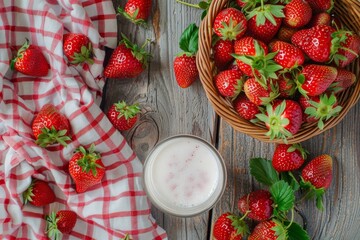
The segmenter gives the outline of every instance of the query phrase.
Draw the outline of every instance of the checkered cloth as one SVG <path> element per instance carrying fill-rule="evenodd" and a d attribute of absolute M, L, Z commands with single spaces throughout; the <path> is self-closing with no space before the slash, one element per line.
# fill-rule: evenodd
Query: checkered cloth
<path fill-rule="evenodd" d="M 0 221 L 0 239 L 47 239 L 44 232 L 45 224 L 44 215 L 54 211 L 66 209 L 75 211 L 78 215 L 77 222 L 72 232 L 68 235 L 63 235 L 63 239 L 118 239 L 130 234 L 133 239 L 167 239 L 165 231 L 157 226 L 150 212 L 150 206 L 142 187 L 142 165 L 121 134 L 113 127 L 99 107 L 104 81 L 102 77 L 104 54 L 104 45 L 113 48 L 117 45 L 117 28 L 114 7 L 112 1 L 89 0 L 0 0 L 0 7 Z M 31 127 L 32 121 L 39 110 L 45 103 L 53 103 L 70 121 L 73 135 L 72 141 L 67 147 L 55 146 L 41 148 L 34 143 Z M 81 145 L 88 147 L 95 143 L 95 150 L 101 153 L 103 162 L 107 169 L 103 181 L 86 192 L 79 194 L 75 191 L 73 182 L 67 170 L 67 164 L 75 149 Z M 24 42 L 27 37 L 31 44 L 39 46 L 49 62 L 51 69 L 46 77 L 39 78 L 31 77 L 10 70 L 9 63 L 14 53 Z M 62 49 L 63 34 L 68 32 L 82 33 L 89 36 L 94 48 L 95 63 L 91 65 L 68 66 L 64 57 Z M 35 207 L 30 204 L 23 205 L 22 194 L 29 185 L 32 177 L 49 182 L 56 195 L 56 202 L 44 207 Z"/>

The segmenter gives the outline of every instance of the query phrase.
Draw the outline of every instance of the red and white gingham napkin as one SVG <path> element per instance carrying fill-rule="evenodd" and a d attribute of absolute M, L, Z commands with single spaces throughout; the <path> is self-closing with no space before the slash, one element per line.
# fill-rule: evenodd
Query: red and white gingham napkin
<path fill-rule="evenodd" d="M 102 76 L 104 55 L 104 46 L 115 48 L 117 43 L 117 33 L 116 16 L 111 0 L 2 0 L 0 4 L 0 168 L 0 239 L 46 239 L 44 232 L 45 224 L 44 215 L 56 210 L 69 209 L 75 211 L 78 215 L 77 223 L 70 235 L 64 235 L 64 239 L 118 239 L 129 233 L 133 239 L 166 239 L 166 233 L 157 225 L 151 216 L 149 203 L 141 185 L 142 165 L 121 134 L 113 127 L 99 107 L 104 80 Z M 36 145 L 32 135 L 31 124 L 34 117 L 45 103 L 53 103 L 70 120 L 73 136 L 72 141 L 67 147 L 53 146 L 45 149 Z M 92 142 L 96 145 L 95 150 L 101 153 L 103 162 L 107 169 L 102 183 L 79 195 L 75 190 L 73 182 L 67 171 L 67 164 L 74 150 L 81 145 L 88 147 Z M 17 49 L 24 43 L 26 37 L 31 43 L 40 47 L 51 66 L 48 76 L 40 78 L 30 77 L 10 70 L 9 63 L 13 56 L 12 50 Z M 64 58 L 62 48 L 62 37 L 65 32 L 83 33 L 89 37 L 94 47 L 95 63 L 91 65 L 68 66 Z M 43 207 L 35 207 L 30 204 L 23 206 L 21 194 L 29 186 L 32 177 L 48 181 L 57 196 L 56 203 Z"/>

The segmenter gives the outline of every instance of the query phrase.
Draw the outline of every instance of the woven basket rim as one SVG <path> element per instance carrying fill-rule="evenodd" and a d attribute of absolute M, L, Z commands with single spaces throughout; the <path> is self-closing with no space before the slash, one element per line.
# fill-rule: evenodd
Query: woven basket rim
<path fill-rule="evenodd" d="M 199 70 L 200 80 L 205 91 L 208 99 L 217 114 L 222 118 L 237 131 L 244 133 L 263 142 L 283 143 L 283 139 L 275 139 L 271 140 L 266 134 L 268 130 L 263 123 L 257 124 L 256 125 L 240 117 L 234 109 L 230 100 L 222 97 L 218 92 L 213 83 L 214 70 L 215 68 L 211 60 L 211 44 L 213 32 L 212 25 L 218 12 L 223 9 L 229 0 L 216 0 L 211 2 L 207 15 L 201 22 L 199 32 L 199 50 L 197 54 L 197 65 Z M 325 122 L 324 128 L 321 130 L 318 128 L 316 123 L 306 123 L 302 124 L 301 128 L 297 133 L 287 140 L 288 144 L 301 142 L 307 140 L 328 130 L 337 125 L 345 116 L 348 112 L 357 102 L 360 96 L 360 86 L 359 75 L 360 61 L 358 57 L 349 67 L 351 71 L 355 73 L 357 79 L 355 84 L 338 95 L 338 102 L 343 108 L 339 115 L 331 118 Z M 360 33 L 360 7 L 360 2 L 353 0 L 339 0 L 335 2 L 334 12 L 341 22 L 348 28 L 358 34 Z"/>

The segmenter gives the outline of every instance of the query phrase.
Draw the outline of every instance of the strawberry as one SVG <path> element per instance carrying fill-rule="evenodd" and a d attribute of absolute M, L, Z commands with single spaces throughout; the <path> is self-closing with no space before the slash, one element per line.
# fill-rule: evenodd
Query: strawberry
<path fill-rule="evenodd" d="M 243 75 L 240 71 L 234 70 L 226 70 L 219 72 L 214 78 L 214 82 L 216 87 L 220 94 L 224 97 L 229 97 L 233 99 L 235 99 L 241 91 L 243 86 Z"/>
<path fill-rule="evenodd" d="M 329 13 L 325 12 L 321 12 L 314 15 L 311 20 L 307 26 L 308 27 L 310 28 L 319 25 L 325 25 L 330 26 L 331 24 L 331 15 Z"/>
<path fill-rule="evenodd" d="M 277 78 L 276 71 L 277 71 L 283 68 L 272 59 L 275 57 L 276 53 L 268 53 L 268 49 L 266 45 L 262 42 L 258 41 L 251 37 L 245 37 L 236 41 L 234 47 L 235 54 L 233 54 L 240 69 L 244 74 L 250 77 L 255 77 L 259 82 L 262 86 L 266 86 L 267 78 Z"/>
<path fill-rule="evenodd" d="M 260 84 L 255 78 L 250 78 L 245 81 L 243 88 L 245 93 L 249 100 L 258 106 L 261 105 L 265 105 L 269 103 L 275 99 L 278 95 L 278 90 L 279 89 L 274 86 L 270 87 L 265 87 Z"/>
<path fill-rule="evenodd" d="M 318 96 L 306 98 L 307 97 L 302 96 L 299 98 L 299 102 L 303 109 L 306 117 L 307 122 L 318 122 L 318 128 L 322 130 L 324 127 L 324 121 L 328 120 L 332 117 L 337 116 L 342 109 L 342 107 L 338 105 L 336 95 L 334 94 L 329 95 L 325 93 Z"/>
<path fill-rule="evenodd" d="M 214 21 L 213 27 L 215 34 L 224 40 L 233 40 L 240 39 L 245 33 L 247 29 L 247 21 L 245 15 L 240 11 L 234 8 L 226 8 L 218 13 Z"/>
<path fill-rule="evenodd" d="M 279 91 L 279 97 L 284 98 L 288 98 L 293 97 L 296 92 L 297 86 L 294 80 L 292 79 L 290 74 L 286 73 L 284 74 L 280 74 L 278 77 L 278 79 L 272 80 L 277 84 Z"/>
<path fill-rule="evenodd" d="M 301 175 L 302 180 L 300 183 L 301 187 L 307 190 L 305 197 L 308 198 L 316 197 L 316 204 L 317 208 L 321 210 L 323 209 L 322 198 L 325 192 L 325 190 L 329 188 L 332 180 L 332 172 L 333 166 L 332 157 L 326 154 L 323 154 L 312 159 L 302 170 Z"/>
<path fill-rule="evenodd" d="M 259 221 L 263 221 L 267 220 L 272 216 L 273 212 L 273 206 L 272 208 L 273 201 L 271 198 L 271 194 L 269 191 L 265 190 L 256 190 L 246 195 L 241 197 L 238 202 L 238 208 L 242 214 L 247 214 L 246 216 L 254 220 Z"/>
<path fill-rule="evenodd" d="M 57 239 L 61 239 L 60 237 L 60 233 L 65 234 L 66 234 L 70 233 L 73 229 L 76 223 L 77 219 L 77 215 L 74 211 L 68 210 L 61 210 L 57 212 L 58 213 L 53 212 L 45 217 L 46 221 L 46 232 L 48 236 L 50 239 L 54 238 L 55 240 Z"/>
<path fill-rule="evenodd" d="M 248 34 L 256 39 L 257 39 L 266 43 L 270 42 L 277 33 L 281 26 L 282 20 L 285 16 L 283 12 L 284 6 L 267 4 L 265 5 L 262 4 L 261 6 L 256 8 L 248 13 L 247 17 L 248 21 Z"/>
<path fill-rule="evenodd" d="M 86 62 L 89 64 L 93 64 L 94 62 L 92 58 L 93 57 L 92 46 L 90 41 L 88 37 L 82 34 L 68 33 L 63 35 L 63 48 L 64 54 L 67 58 L 70 63 L 75 65 L 81 63 Z"/>
<path fill-rule="evenodd" d="M 54 202 L 56 197 L 53 191 L 50 187 L 47 182 L 41 180 L 33 179 L 30 185 L 27 189 L 23 194 L 24 204 L 27 204 L 29 201 L 32 205 L 37 206 L 44 206 Z"/>
<path fill-rule="evenodd" d="M 299 30 L 292 28 L 290 28 L 285 26 L 281 26 L 281 27 L 278 32 L 277 35 L 278 40 L 286 42 L 291 43 L 291 39 L 294 34 Z"/>
<path fill-rule="evenodd" d="M 28 38 L 22 46 L 17 52 L 17 56 L 10 61 L 10 67 L 12 70 L 16 70 L 26 75 L 37 77 L 42 77 L 47 75 L 50 67 L 45 57 L 38 46 L 30 45 Z"/>
<path fill-rule="evenodd" d="M 213 237 L 217 240 L 240 240 L 249 232 L 248 227 L 244 221 L 242 219 L 235 215 L 229 212 L 227 212 L 222 214 L 222 215 L 218 217 L 214 224 L 213 231 Z"/>
<path fill-rule="evenodd" d="M 66 115 L 61 114 L 55 106 L 51 104 L 45 104 L 40 110 L 34 119 L 32 125 L 32 130 L 36 140 L 36 144 L 42 147 L 46 147 L 51 144 L 58 143 L 64 146 L 68 146 L 66 142 L 71 140 L 70 135 L 70 125 L 69 120 L 64 116 Z"/>
<path fill-rule="evenodd" d="M 118 103 L 114 103 L 110 108 L 107 113 L 107 116 L 112 124 L 114 125 L 114 127 L 120 131 L 128 130 L 132 128 L 137 121 L 139 112 L 140 112 L 140 108 L 138 104 L 128 105 L 127 105 L 125 101 L 119 101 Z"/>
<path fill-rule="evenodd" d="M 349 31 L 341 30 L 336 31 L 335 29 L 330 26 L 324 25 L 318 25 L 308 29 L 304 29 L 297 32 L 292 36 L 292 43 L 299 48 L 304 51 L 307 56 L 314 61 L 319 62 L 335 62 L 336 66 L 344 67 L 351 63 L 358 55 L 360 52 L 360 37 Z"/>
<path fill-rule="evenodd" d="M 226 40 L 218 39 L 214 45 L 213 48 L 213 53 L 214 63 L 216 67 L 220 70 L 222 70 L 226 68 L 234 59 L 232 55 L 230 54 L 234 53 L 234 42 L 229 40 Z"/>
<path fill-rule="evenodd" d="M 271 43 L 271 52 L 275 52 L 276 54 L 273 59 L 275 62 L 281 66 L 286 69 L 292 69 L 296 68 L 304 63 L 305 59 L 303 52 L 300 49 L 289 43 L 281 41 L 276 41 Z"/>
<path fill-rule="evenodd" d="M 175 78 L 178 85 L 182 88 L 186 88 L 188 87 L 199 78 L 199 74 L 196 63 L 196 54 L 198 50 L 198 34 L 199 28 L 194 24 L 190 24 L 183 32 L 180 39 L 179 45 L 183 52 L 179 53 L 175 58 L 173 63 Z"/>
<path fill-rule="evenodd" d="M 352 85 L 356 82 L 356 75 L 352 72 L 345 69 L 339 68 L 337 68 L 337 75 L 335 79 L 328 89 L 326 91 L 328 92 L 339 93 L 343 91 Z"/>
<path fill-rule="evenodd" d="M 334 5 L 334 1 L 332 0 L 307 0 L 307 1 L 313 10 L 313 11 L 317 13 L 320 12 L 326 12 L 330 13 Z"/>
<path fill-rule="evenodd" d="M 324 65 L 320 65 L 310 64 L 311 65 L 306 65 L 298 76 L 296 80 L 298 87 L 299 92 L 304 95 L 309 96 L 316 96 L 321 94 L 326 91 L 326 90 L 336 78 L 337 74 L 337 69 L 334 67 Z"/>
<path fill-rule="evenodd" d="M 141 47 L 138 47 L 138 45 L 134 44 L 122 33 L 122 39 L 117 47 L 112 54 L 106 67 L 104 71 L 104 76 L 108 78 L 134 78 L 141 74 L 145 69 L 147 67 L 148 59 L 150 56 L 150 54 L 144 50 L 144 48 L 147 42 Z"/>
<path fill-rule="evenodd" d="M 283 10 L 285 16 L 284 21 L 283 21 L 286 26 L 294 28 L 300 28 L 308 24 L 312 17 L 312 10 L 310 6 L 307 1 L 303 0 L 291 0 L 291 2 L 286 5 Z"/>
<path fill-rule="evenodd" d="M 261 114 L 257 114 L 256 117 L 261 121 L 265 123 L 265 126 L 270 130 L 265 134 L 270 137 L 270 139 L 277 139 L 282 138 L 286 143 L 286 138 L 290 137 L 297 133 L 302 123 L 302 110 L 300 105 L 296 101 L 290 100 L 275 100 L 273 104 L 266 104 L 266 113 Z"/>
<path fill-rule="evenodd" d="M 124 8 L 118 7 L 118 12 L 133 23 L 142 25 L 146 24 L 146 22 L 150 15 L 152 4 L 152 0 L 128 0 Z"/>
<path fill-rule="evenodd" d="M 296 170 L 300 168 L 304 162 L 306 158 L 307 151 L 299 144 L 278 144 L 275 149 L 272 159 L 272 164 L 275 170 L 279 172 L 290 171 Z"/>
<path fill-rule="evenodd" d="M 253 230 L 253 231 L 249 237 L 248 240 L 273 240 L 288 239 L 286 230 L 282 223 L 278 220 L 272 219 L 273 220 L 264 221 L 257 224 Z"/>
<path fill-rule="evenodd" d="M 358 57 L 360 53 L 360 37 L 357 35 L 351 32 L 347 31 L 338 31 L 335 36 L 334 39 L 340 39 L 338 43 L 333 44 L 333 48 L 337 49 L 335 56 L 334 54 L 334 61 L 336 65 L 342 68 L 346 67 L 348 65 L 352 62 L 354 61 L 354 59 Z"/>
<path fill-rule="evenodd" d="M 240 95 L 234 100 L 233 105 L 234 108 L 237 113 L 243 118 L 247 120 L 251 120 L 256 118 L 256 114 L 260 113 L 260 109 L 259 109 L 258 105 L 257 105 L 250 101 L 244 93 L 240 93 Z"/>
<path fill-rule="evenodd" d="M 89 149 L 85 149 L 82 145 L 77 149 L 72 157 L 69 162 L 69 172 L 76 185 L 76 191 L 79 193 L 83 193 L 89 188 L 101 182 L 101 180 L 105 173 L 105 168 L 102 162 L 101 157 L 99 153 L 95 152 L 95 146 L 92 144 Z"/>

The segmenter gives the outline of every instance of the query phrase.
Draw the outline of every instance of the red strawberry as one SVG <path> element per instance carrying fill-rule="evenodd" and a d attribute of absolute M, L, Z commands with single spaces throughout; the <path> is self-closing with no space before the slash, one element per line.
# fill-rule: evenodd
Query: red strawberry
<path fill-rule="evenodd" d="M 245 33 L 247 29 L 247 23 L 245 15 L 240 11 L 234 8 L 227 8 L 218 13 L 218 14 L 215 18 L 213 26 L 215 34 L 224 40 L 233 40 L 240 39 Z"/>
<path fill-rule="evenodd" d="M 85 192 L 89 188 L 101 182 L 101 180 L 105 173 L 105 168 L 102 162 L 101 157 L 99 153 L 95 152 L 95 146 L 92 144 L 90 148 L 86 150 L 82 145 L 77 149 L 72 157 L 69 162 L 69 172 L 76 185 L 76 191 L 79 193 Z"/>
<path fill-rule="evenodd" d="M 291 43 L 291 39 L 294 34 L 299 30 L 292 28 L 291 28 L 284 26 L 282 26 L 279 30 L 277 34 L 277 38 L 281 41 L 282 41 L 286 42 Z"/>
<path fill-rule="evenodd" d="M 257 39 L 266 43 L 270 42 L 277 33 L 280 27 L 282 22 L 282 18 L 285 18 L 283 11 L 284 6 L 278 5 L 273 5 L 267 4 L 256 8 L 250 12 L 247 16 L 248 22 L 248 31 L 249 35 Z"/>
<path fill-rule="evenodd" d="M 242 214 L 246 214 L 248 211 L 247 217 L 257 221 L 264 221 L 268 219 L 272 216 L 273 212 L 273 206 L 272 208 L 273 201 L 271 198 L 271 194 L 269 191 L 265 190 L 256 190 L 240 198 L 238 202 L 238 207 L 240 211 Z"/>
<path fill-rule="evenodd" d="M 233 99 L 235 99 L 241 91 L 243 86 L 243 76 L 241 72 L 236 70 L 226 70 L 219 72 L 214 78 L 214 82 L 216 87 L 220 94 L 224 97 L 229 97 Z"/>
<path fill-rule="evenodd" d="M 298 47 L 302 50 L 308 55 L 311 60 L 318 62 L 326 62 L 330 61 L 331 57 L 332 35 L 335 31 L 332 27 L 324 25 L 318 25 L 309 29 L 300 30 L 294 34 L 291 40 L 294 45 Z"/>
<path fill-rule="evenodd" d="M 120 6 L 117 11 L 124 16 L 132 22 L 136 24 L 145 24 L 150 15 L 152 4 L 152 0 L 128 0 L 123 10 Z"/>
<path fill-rule="evenodd" d="M 231 54 L 234 53 L 234 42 L 229 40 L 225 40 L 219 39 L 215 44 L 213 47 L 213 54 L 215 66 L 220 70 L 222 70 L 228 66 L 234 59 Z"/>
<path fill-rule="evenodd" d="M 274 219 L 271 220 L 262 222 L 261 222 L 256 225 L 248 239 L 249 240 L 273 240 L 288 239 L 286 230 L 282 223 Z"/>
<path fill-rule="evenodd" d="M 196 57 L 195 55 L 189 56 L 185 54 L 182 55 L 175 58 L 174 63 L 174 71 L 176 80 L 178 84 L 181 88 L 186 88 L 190 86 L 195 81 L 199 78 L 199 73 L 196 64 Z"/>
<path fill-rule="evenodd" d="M 293 145 L 285 144 L 278 144 L 275 149 L 272 159 L 272 164 L 275 170 L 279 172 L 290 171 L 296 170 L 300 168 L 304 162 L 306 158 L 306 150 L 302 148 L 303 147 L 299 144 L 291 144 Z"/>
<path fill-rule="evenodd" d="M 334 61 L 336 65 L 342 68 L 346 67 L 348 65 L 352 62 L 359 56 L 360 52 L 360 37 L 357 35 L 351 32 L 345 31 L 339 31 L 335 33 L 337 33 L 337 37 L 334 38 L 340 39 L 340 43 L 336 44 L 333 45 L 335 45 L 335 49 L 337 49 L 336 53 L 334 56 Z M 345 40 L 343 39 L 346 38 Z"/>
<path fill-rule="evenodd" d="M 268 104 L 266 107 L 266 114 L 258 114 L 257 117 L 260 120 L 265 123 L 266 126 L 269 130 L 266 135 L 270 136 L 270 139 L 278 139 L 282 138 L 286 142 L 286 138 L 290 137 L 297 133 L 302 123 L 302 110 L 300 105 L 296 101 L 290 100 L 275 100 L 273 104 Z"/>
<path fill-rule="evenodd" d="M 246 75 L 250 77 L 255 77 L 261 84 L 261 85 L 265 86 L 268 84 L 266 82 L 268 78 L 277 78 L 276 71 L 277 71 L 283 68 L 276 63 L 275 63 L 273 59 L 276 53 L 268 53 L 268 49 L 266 45 L 262 42 L 258 41 L 251 37 L 245 37 L 236 41 L 234 47 L 235 52 L 234 56 L 239 67 L 242 72 Z"/>
<path fill-rule="evenodd" d="M 307 1 L 313 10 L 313 11 L 317 13 L 320 12 L 327 12 L 329 13 L 332 9 L 333 8 L 334 2 L 333 0 L 307 0 Z"/>
<path fill-rule="evenodd" d="M 318 156 L 311 160 L 303 169 L 301 174 L 302 180 L 300 183 L 301 187 L 307 190 L 306 196 L 309 198 L 316 197 L 316 205 L 318 209 L 323 210 L 322 198 L 324 194 L 326 189 L 328 189 L 331 183 L 332 179 L 332 170 L 333 168 L 332 157 L 326 154 Z"/>
<path fill-rule="evenodd" d="M 70 124 L 67 118 L 62 114 L 58 110 L 54 105 L 50 104 L 46 104 L 41 108 L 39 112 L 34 119 L 32 125 L 32 130 L 36 140 L 36 144 L 42 147 L 46 147 L 47 146 L 55 143 L 59 143 L 64 146 L 68 145 L 66 142 L 71 140 L 70 135 Z"/>
<path fill-rule="evenodd" d="M 24 204 L 28 203 L 29 201 L 32 205 L 37 206 L 44 206 L 54 202 L 56 197 L 53 191 L 48 184 L 48 183 L 41 180 L 33 179 L 31 184 L 23 194 Z"/>
<path fill-rule="evenodd" d="M 339 68 L 337 68 L 337 70 L 338 74 L 337 74 L 336 78 L 330 86 L 326 91 L 328 92 L 339 93 L 343 91 L 352 85 L 356 82 L 356 75 L 352 72 L 345 69 Z"/>
<path fill-rule="evenodd" d="M 323 12 L 321 12 L 313 16 L 311 20 L 308 25 L 309 28 L 319 25 L 326 25 L 330 26 L 331 24 L 331 15 L 329 13 Z"/>
<path fill-rule="evenodd" d="M 330 186 L 332 179 L 332 157 L 326 154 L 323 154 L 313 159 L 306 165 L 302 171 L 301 175 L 303 179 L 305 182 L 307 181 L 311 183 L 315 188 L 322 188 L 326 189 Z"/>
<path fill-rule="evenodd" d="M 93 64 L 93 59 L 92 46 L 90 41 L 88 37 L 82 34 L 68 33 L 63 35 L 63 48 L 64 54 L 67 58 L 70 63 L 75 64 L 86 62 L 89 64 Z"/>
<path fill-rule="evenodd" d="M 260 113 L 260 110 L 258 106 L 249 100 L 245 94 L 244 93 L 240 93 L 240 94 L 235 100 L 233 103 L 234 108 L 237 113 L 243 118 L 247 120 L 251 120 L 256 118 L 256 114 Z"/>
<path fill-rule="evenodd" d="M 183 32 L 180 39 L 179 46 L 184 51 L 180 53 L 175 57 L 173 65 L 174 69 L 175 78 L 178 84 L 182 88 L 186 88 L 188 87 L 199 78 L 199 74 L 196 63 L 196 54 L 198 50 L 198 34 L 199 28 L 194 24 L 190 24 Z"/>
<path fill-rule="evenodd" d="M 249 100 L 255 104 L 259 106 L 260 105 L 265 105 L 269 103 L 275 99 L 278 95 L 278 89 L 275 87 L 265 87 L 260 84 L 255 78 L 250 78 L 245 81 L 244 86 L 244 91 Z"/>
<path fill-rule="evenodd" d="M 281 41 L 276 41 L 271 43 L 271 52 L 276 52 L 276 56 L 272 59 L 281 66 L 286 69 L 291 69 L 296 68 L 304 63 L 305 59 L 303 52 L 300 49 L 289 43 Z"/>
<path fill-rule="evenodd" d="M 14 69 L 26 75 L 34 76 L 35 77 L 39 77 L 46 76 L 50 67 L 45 57 L 41 51 L 39 47 L 35 46 L 29 44 L 29 40 L 27 38 L 25 42 L 22 46 L 18 51 L 16 57 L 11 60 L 10 66 L 13 71 Z"/>
<path fill-rule="evenodd" d="M 304 0 L 292 0 L 291 2 L 287 4 L 283 10 L 284 12 L 285 17 L 283 23 L 289 27 L 295 28 L 299 28 L 304 26 L 310 22 L 312 15 L 312 10 L 309 4 Z"/>
<path fill-rule="evenodd" d="M 337 69 L 333 67 L 324 65 L 317 65 L 311 64 L 305 66 L 298 77 L 297 81 L 298 87 L 299 92 L 304 95 L 309 96 L 316 96 L 322 94 L 331 84 L 336 79 L 337 73 Z"/>
<path fill-rule="evenodd" d="M 277 84 L 279 91 L 279 97 L 284 98 L 288 98 L 293 97 L 296 92 L 297 86 L 294 80 L 292 79 L 290 74 L 280 74 L 278 77 L 278 79 L 272 80 Z"/>
<path fill-rule="evenodd" d="M 118 103 L 114 103 L 111 107 L 107 113 L 107 116 L 112 124 L 114 125 L 114 127 L 120 131 L 128 130 L 133 127 L 136 122 L 137 122 L 138 116 L 139 111 L 140 113 L 140 108 L 138 104 L 128 105 L 127 105 L 125 101 L 119 101 Z"/>
<path fill-rule="evenodd" d="M 65 234 L 66 234 L 70 233 L 73 229 L 76 223 L 77 219 L 77 214 L 74 212 L 70 210 L 61 210 L 57 212 L 58 213 L 53 212 L 45 217 L 47 226 L 46 227 L 46 232 L 49 238 L 60 239 L 60 233 Z"/>
<path fill-rule="evenodd" d="M 143 72 L 147 66 L 147 62 L 150 54 L 144 50 L 145 43 L 141 48 L 131 42 L 126 36 L 122 34 L 122 39 L 117 47 L 112 54 L 106 67 L 104 71 L 104 76 L 108 78 L 135 78 Z"/>
<path fill-rule="evenodd" d="M 216 221 L 215 221 L 213 229 L 213 237 L 217 240 L 241 240 L 248 232 L 248 227 L 246 224 L 242 219 L 235 215 L 229 212 L 227 212 L 220 215 Z"/>
<path fill-rule="evenodd" d="M 318 128 L 323 130 L 324 126 L 324 122 L 332 117 L 337 116 L 342 109 L 342 107 L 338 105 L 336 96 L 333 94 L 329 95 L 325 93 L 319 96 L 311 97 L 307 98 L 303 96 L 300 97 L 299 102 L 303 109 L 307 117 L 306 120 L 308 122 L 318 122 Z"/>

